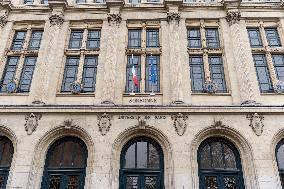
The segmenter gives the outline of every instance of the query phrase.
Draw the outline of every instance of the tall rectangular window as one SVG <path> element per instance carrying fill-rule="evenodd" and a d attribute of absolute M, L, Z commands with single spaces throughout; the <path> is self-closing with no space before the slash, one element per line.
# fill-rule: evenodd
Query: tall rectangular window
<path fill-rule="evenodd" d="M 129 3 L 133 4 L 137 4 L 141 3 L 141 0 L 129 0 Z"/>
<path fill-rule="evenodd" d="M 85 59 L 83 71 L 83 76 L 82 80 L 83 88 L 83 92 L 93 92 L 95 91 L 96 77 L 98 61 L 98 57 L 96 56 L 86 56 Z"/>
<path fill-rule="evenodd" d="M 277 29 L 278 28 L 265 28 L 266 37 L 268 42 L 268 45 L 271 47 L 280 47 L 281 45 L 280 39 L 279 36 Z"/>
<path fill-rule="evenodd" d="M 2 78 L 0 88 L 2 93 L 3 92 L 7 92 L 6 85 L 9 83 L 14 81 L 14 79 L 18 64 L 19 60 L 20 57 L 16 56 L 10 56 L 12 57 L 8 57 L 5 69 L 4 74 Z"/>
<path fill-rule="evenodd" d="M 189 59 L 190 70 L 191 78 L 191 86 L 193 92 L 203 92 L 203 86 L 205 81 L 204 74 L 204 70 L 203 57 L 201 56 L 190 56 Z"/>
<path fill-rule="evenodd" d="M 87 48 L 90 49 L 95 49 L 100 47 L 100 30 L 89 30 L 88 33 L 87 44 Z"/>
<path fill-rule="evenodd" d="M 273 90 L 270 76 L 268 68 L 266 59 L 265 54 L 254 54 L 253 57 L 255 65 L 257 76 L 259 83 L 259 85 L 261 92 L 272 92 Z"/>
<path fill-rule="evenodd" d="M 11 50 L 22 50 L 26 35 L 26 31 L 16 31 L 14 37 L 12 45 Z"/>
<path fill-rule="evenodd" d="M 200 29 L 198 28 L 192 28 L 188 29 L 188 47 L 191 48 L 201 48 L 201 40 Z"/>
<path fill-rule="evenodd" d="M 33 4 L 33 0 L 24 0 L 24 4 Z"/>
<path fill-rule="evenodd" d="M 272 55 L 273 63 L 275 69 L 276 75 L 278 80 L 284 81 L 284 55 L 276 54 L 278 55 Z"/>
<path fill-rule="evenodd" d="M 219 36 L 218 29 L 214 28 L 206 28 L 206 38 L 207 48 L 220 48 Z"/>
<path fill-rule="evenodd" d="M 38 50 L 40 47 L 41 42 L 43 33 L 42 31 L 32 31 L 31 37 L 29 45 L 29 50 Z"/>
<path fill-rule="evenodd" d="M 159 47 L 159 30 L 157 29 L 147 29 L 146 32 L 147 32 L 146 41 L 147 44 L 145 45 L 148 47 L 157 47 L 155 48 Z"/>
<path fill-rule="evenodd" d="M 254 48 L 258 48 L 263 46 L 261 37 L 260 32 L 258 28 L 249 28 L 247 29 L 250 42 L 251 47 Z"/>
<path fill-rule="evenodd" d="M 19 92 L 29 92 L 31 83 L 32 81 L 35 65 L 36 65 L 37 57 L 26 57 L 25 59 L 23 68 L 19 84 Z"/>
<path fill-rule="evenodd" d="M 75 31 L 71 31 L 69 43 L 69 48 L 72 49 L 80 49 L 82 45 L 83 34 L 83 30 L 77 30 Z"/>
<path fill-rule="evenodd" d="M 156 93 L 160 92 L 160 57 L 158 56 L 148 56 L 150 55 L 146 56 L 146 75 L 145 92 L 150 93 Z"/>
<path fill-rule="evenodd" d="M 126 82 L 126 92 L 129 93 L 139 93 L 140 91 L 141 72 L 141 57 L 139 56 L 133 56 L 133 59 L 132 56 L 127 56 L 127 60 L 128 60 L 127 64 L 126 75 L 127 75 Z M 134 84 L 133 79 L 133 75 L 134 73 L 136 74 L 139 85 L 137 86 Z M 134 69 L 134 72 L 133 71 Z"/>
<path fill-rule="evenodd" d="M 224 72 L 222 60 L 222 57 L 220 56 L 212 55 L 208 57 L 209 61 L 210 76 L 211 80 L 212 80 L 216 83 L 218 88 L 217 91 L 218 92 L 225 92 L 227 91 L 226 88 Z"/>
<path fill-rule="evenodd" d="M 79 64 L 79 61 L 80 57 L 78 56 L 68 56 L 66 60 L 65 69 L 63 79 L 61 90 L 61 92 L 71 92 L 71 84 L 76 81 L 77 77 L 78 68 Z"/>
<path fill-rule="evenodd" d="M 128 30 L 128 48 L 141 48 L 141 30 L 137 29 L 132 29 Z"/>

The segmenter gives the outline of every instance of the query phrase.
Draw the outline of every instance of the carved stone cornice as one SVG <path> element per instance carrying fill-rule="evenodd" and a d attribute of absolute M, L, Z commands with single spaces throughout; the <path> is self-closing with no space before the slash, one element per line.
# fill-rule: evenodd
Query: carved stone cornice
<path fill-rule="evenodd" d="M 180 19 L 181 19 L 180 14 L 181 13 L 173 12 L 167 12 L 167 22 L 170 23 L 174 22 L 179 23 Z"/>
<path fill-rule="evenodd" d="M 64 22 L 64 18 L 62 14 L 52 14 L 49 18 L 50 23 L 53 27 L 54 25 L 61 26 Z"/>
<path fill-rule="evenodd" d="M 8 16 L 7 15 L 5 12 L 4 14 L 0 15 L 0 27 L 2 28 L 6 25 Z"/>
<path fill-rule="evenodd" d="M 107 16 L 107 19 L 109 23 L 109 25 L 114 24 L 119 25 L 121 23 L 122 19 L 121 14 L 120 13 L 114 14 L 109 13 Z"/>
<path fill-rule="evenodd" d="M 239 22 L 241 17 L 241 12 L 237 10 L 228 10 L 226 14 L 227 14 L 226 17 L 227 23 L 228 21 L 230 25 L 231 25 L 235 24 Z"/>
<path fill-rule="evenodd" d="M 262 121 L 264 120 L 264 116 L 262 115 L 257 114 L 259 113 L 253 113 L 255 114 L 250 114 L 245 117 L 250 121 L 249 127 L 250 126 L 256 135 L 259 136 L 263 133 L 263 129 L 264 125 Z"/>

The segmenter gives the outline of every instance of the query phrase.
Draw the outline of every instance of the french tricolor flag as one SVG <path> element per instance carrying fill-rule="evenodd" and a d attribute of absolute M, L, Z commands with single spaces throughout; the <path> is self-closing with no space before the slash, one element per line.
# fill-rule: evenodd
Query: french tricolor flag
<path fill-rule="evenodd" d="M 138 79 L 136 73 L 135 68 L 133 62 L 133 53 L 132 55 L 132 78 L 134 85 L 138 87 L 139 85 Z"/>

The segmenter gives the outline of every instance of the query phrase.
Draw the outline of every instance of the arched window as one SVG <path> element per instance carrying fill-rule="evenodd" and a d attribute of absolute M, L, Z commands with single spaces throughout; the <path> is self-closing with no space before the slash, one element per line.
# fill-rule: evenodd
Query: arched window
<path fill-rule="evenodd" d="M 1 189 L 5 189 L 8 177 L 11 164 L 13 156 L 14 150 L 12 143 L 8 138 L 4 136 L 0 136 L 0 187 Z"/>
<path fill-rule="evenodd" d="M 278 167 L 281 183 L 283 189 L 284 189 L 284 139 L 283 139 L 277 144 L 276 149 L 276 156 Z"/>
<path fill-rule="evenodd" d="M 241 164 L 240 157 L 238 151 L 233 144 L 221 138 L 209 138 L 201 143 L 198 150 L 199 177 L 200 183 L 200 189 L 244 189 Z"/>
<path fill-rule="evenodd" d="M 87 154 L 88 154 L 86 145 L 83 141 L 75 137 L 65 137 L 55 142 L 50 148 L 49 147 L 45 164 L 45 168 L 42 181 L 42 189 L 84 189 L 84 184 L 86 169 Z"/>
<path fill-rule="evenodd" d="M 159 144 L 152 139 L 143 137 L 138 137 L 140 138 L 135 138 L 129 141 L 123 148 L 121 155 L 120 181 L 120 189 L 152 189 L 164 189 L 163 178 L 163 173 L 164 175 L 163 166 L 163 153 L 161 148 Z"/>

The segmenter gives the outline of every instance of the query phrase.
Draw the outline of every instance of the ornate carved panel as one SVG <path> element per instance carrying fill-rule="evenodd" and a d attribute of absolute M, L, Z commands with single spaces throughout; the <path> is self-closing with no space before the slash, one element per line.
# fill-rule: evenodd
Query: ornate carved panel
<path fill-rule="evenodd" d="M 259 113 L 253 113 L 255 114 L 251 114 L 247 115 L 247 118 L 250 122 L 249 126 L 250 126 L 256 135 L 259 136 L 263 133 L 263 129 L 264 125 L 262 121 L 264 120 L 264 117 L 263 116 L 258 114 Z"/>
<path fill-rule="evenodd" d="M 38 125 L 38 121 L 40 120 L 42 116 L 41 114 L 36 114 L 32 113 L 28 115 L 27 114 L 25 118 L 26 122 L 25 125 L 25 129 L 28 135 L 31 135 L 36 129 Z"/>
<path fill-rule="evenodd" d="M 110 129 L 111 125 L 111 122 L 112 116 L 106 113 L 102 114 L 104 115 L 98 116 L 98 123 L 99 131 L 101 132 L 102 136 L 105 136 Z"/>
<path fill-rule="evenodd" d="M 50 24 L 54 26 L 54 25 L 61 26 L 64 22 L 64 18 L 62 14 L 52 14 L 49 18 Z"/>
<path fill-rule="evenodd" d="M 173 116 L 171 117 L 174 122 L 173 125 L 174 126 L 176 131 L 179 136 L 181 136 L 185 133 L 187 125 L 186 121 L 188 118 L 188 116 L 186 115 L 184 115 L 180 113 L 179 113 L 175 115 L 171 115 Z"/>

